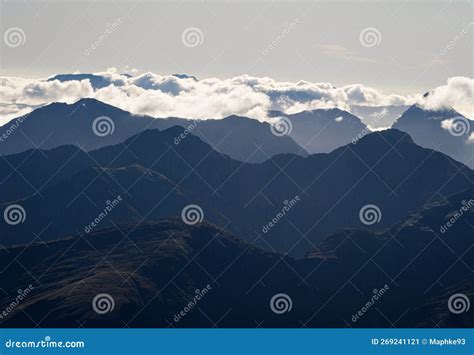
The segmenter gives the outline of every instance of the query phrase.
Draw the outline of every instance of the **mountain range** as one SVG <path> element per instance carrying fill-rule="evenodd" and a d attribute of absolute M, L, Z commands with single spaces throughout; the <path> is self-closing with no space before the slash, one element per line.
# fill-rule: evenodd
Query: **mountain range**
<path fill-rule="evenodd" d="M 3 242 L 7 244 L 30 242 L 40 230 L 46 240 L 77 234 L 100 213 L 108 202 L 120 196 L 124 199 L 101 224 L 104 228 L 114 223 L 137 223 L 147 220 L 178 216 L 183 208 L 190 204 L 198 204 L 204 211 L 206 220 L 224 226 L 230 231 L 245 239 L 256 234 L 264 234 L 264 243 L 279 251 L 300 257 L 317 242 L 342 227 L 361 226 L 359 210 L 366 205 L 376 205 L 383 212 L 381 220 L 370 228 L 380 229 L 387 227 L 433 199 L 458 192 L 471 186 L 474 179 L 473 171 L 441 153 L 417 146 L 407 134 L 394 130 L 371 133 L 356 143 L 339 148 L 328 154 L 317 154 L 306 157 L 288 154 L 278 155 L 260 164 L 240 162 L 214 150 L 199 138 L 190 134 L 176 146 L 173 141 L 184 132 L 183 128 L 173 127 L 163 131 L 146 130 L 121 143 L 86 153 L 78 148 L 66 146 L 47 151 L 29 151 L 3 158 L 2 181 L 0 188 L 4 191 L 0 206 L 4 208 L 13 203 L 20 204 L 29 212 L 26 221 L 19 225 L 0 224 Z M 264 227 L 297 198 L 287 216 L 269 230 Z"/>
<path fill-rule="evenodd" d="M 12 130 L 12 122 L 0 127 L 0 137 L 4 137 L 0 142 L 0 155 L 5 155 L 17 153 L 36 148 L 47 149 L 55 148 L 64 145 L 75 145 L 86 151 L 90 151 L 102 147 L 119 143 L 141 131 L 156 128 L 162 129 L 178 125 L 189 129 L 195 135 L 200 137 L 218 151 L 228 155 L 234 159 L 251 162 L 261 162 L 276 154 L 285 153 L 292 153 L 306 156 L 307 152 L 295 143 L 291 137 L 273 135 L 269 124 L 243 117 L 231 116 L 221 120 L 212 120 L 200 121 L 177 118 L 157 119 L 147 116 L 138 116 L 94 99 L 87 98 L 80 100 L 73 104 L 55 103 L 39 108 L 21 118 L 21 123 Z"/>
<path fill-rule="evenodd" d="M 430 110 L 416 104 L 408 108 L 390 129 L 372 132 L 356 115 L 339 109 L 320 109 L 291 114 L 272 110 L 268 115 L 287 124 L 285 134 L 280 134 L 268 123 L 234 115 L 221 119 L 195 120 L 138 116 L 94 99 L 82 99 L 73 104 L 52 103 L 0 128 L 0 253 L 0 309 L 11 309 L 0 315 L 0 327 L 403 327 L 472 327 L 473 308 L 457 315 L 447 306 L 452 295 L 474 296 L 473 280 L 474 178 L 470 124 L 460 136 L 453 119 L 468 120 L 452 109 Z M 111 312 L 103 315 L 91 306 L 95 297 L 105 294 L 114 301 Z M 12 309 L 12 298 L 31 285 L 32 293 Z M 273 298 L 282 296 L 288 308 L 286 312 L 274 311 Z M 205 289 L 207 293 L 196 302 L 189 303 Z M 366 307 L 378 295 L 375 306 Z M 62 81 L 78 79 L 65 76 Z"/>
<path fill-rule="evenodd" d="M 396 120 L 411 106 L 407 105 L 397 105 L 375 106 L 351 105 L 349 111 L 353 114 L 361 119 L 363 123 L 372 128 L 384 128 L 391 127 Z"/>
<path fill-rule="evenodd" d="M 435 110 L 424 108 L 418 104 L 410 106 L 391 106 L 375 107 L 355 106 L 351 108 L 355 115 L 340 109 L 318 109 L 291 114 L 286 114 L 279 111 L 269 111 L 267 116 L 277 120 L 286 119 L 290 126 L 284 134 L 276 134 L 269 123 L 235 115 L 220 119 L 197 120 L 173 117 L 159 119 L 148 116 L 135 115 L 94 99 L 82 99 L 73 104 L 55 103 L 41 107 L 0 127 L 0 156 L 17 153 L 36 148 L 49 149 L 65 145 L 76 145 L 87 152 L 102 147 L 119 143 L 141 131 L 157 128 L 161 130 L 175 126 L 180 126 L 186 129 L 185 135 L 192 133 L 211 145 L 216 150 L 237 160 L 253 163 L 262 162 L 275 155 L 288 153 L 304 156 L 308 154 L 327 153 L 354 141 L 371 132 L 371 128 L 386 127 L 396 118 L 393 128 L 409 133 L 415 142 L 422 146 L 440 151 L 469 166 L 474 167 L 473 123 L 451 108 Z M 98 85 L 108 78 L 101 76 L 96 77 L 86 74 L 79 74 Z M 449 128 L 455 118 L 463 134 L 452 134 Z M 60 75 L 61 81 L 79 80 L 78 74 Z M 104 116 L 110 120 L 104 124 Z M 362 123 L 369 122 L 370 127 Z M 60 80 L 54 77 L 49 80 Z M 357 115 L 364 118 L 363 122 Z"/>
<path fill-rule="evenodd" d="M 301 146 L 305 148 L 310 154 L 321 153 L 328 153 L 339 147 L 349 143 L 359 135 L 371 131 L 363 124 L 359 118 L 346 111 L 335 108 L 331 109 L 319 109 L 292 114 L 287 114 L 277 111 L 272 111 L 268 114 L 272 117 L 285 117 L 291 124 L 291 128 L 288 134 Z"/>
<path fill-rule="evenodd" d="M 446 305 L 451 294 L 462 293 L 472 298 L 474 291 L 473 285 L 474 251 L 471 237 L 474 224 L 474 209 L 467 210 L 462 219 L 441 233 L 440 228 L 467 203 L 474 204 L 474 189 L 470 188 L 427 205 L 381 233 L 358 229 L 345 229 L 329 237 L 303 258 L 298 260 L 244 242 L 218 227 L 204 223 L 191 227 L 178 220 L 165 220 L 130 226 L 122 225 L 98 231 L 82 237 L 8 248 L 0 251 L 0 269 L 9 271 L 0 275 L 3 289 L 9 291 L 25 288 L 27 284 L 34 285 L 32 293 L 0 325 L 11 327 L 39 326 L 44 327 L 252 327 L 407 327 L 469 327 L 474 313 L 472 308 L 461 314 L 452 314 Z M 114 308 L 110 313 L 98 314 L 89 306 L 94 296 L 106 291 L 113 298 Z M 271 298 L 283 293 L 291 300 L 290 312 L 272 313 Z M 208 291 L 196 305 L 190 304 L 205 287 Z M 0 304 L 7 305 L 10 299 L 0 296 Z"/>
<path fill-rule="evenodd" d="M 393 128 L 406 132 L 413 138 L 416 143 L 422 146 L 440 151 L 469 166 L 474 169 L 474 123 L 463 116 L 458 112 L 451 108 L 435 110 L 430 110 L 417 105 L 413 105 L 401 115 L 394 124 Z"/>

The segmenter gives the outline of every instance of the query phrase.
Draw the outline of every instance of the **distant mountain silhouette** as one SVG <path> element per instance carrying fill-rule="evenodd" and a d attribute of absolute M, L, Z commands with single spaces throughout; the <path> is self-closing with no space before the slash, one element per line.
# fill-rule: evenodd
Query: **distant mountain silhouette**
<path fill-rule="evenodd" d="M 75 145 L 86 151 L 94 150 L 101 147 L 119 143 L 141 131 L 155 128 L 164 129 L 177 125 L 188 128 L 191 133 L 199 136 L 217 150 L 237 160 L 252 162 L 261 162 L 276 154 L 291 153 L 306 156 L 307 152 L 295 143 L 291 137 L 273 135 L 269 124 L 243 117 L 232 116 L 219 120 L 207 120 L 203 121 L 189 120 L 179 118 L 157 119 L 147 116 L 138 116 L 122 110 L 94 99 L 82 99 L 73 104 L 54 103 L 38 109 L 27 115 L 23 121 L 15 130 L 11 131 L 11 124 L 9 123 L 0 128 L 0 138 L 5 132 L 8 137 L 0 142 L 0 155 L 14 154 L 39 147 L 43 149 L 49 149 L 64 145 Z M 109 122 L 97 118 L 104 116 L 110 118 Z M 99 136 L 94 132 L 93 127 L 96 119 L 96 125 Z M 101 133 L 99 122 L 105 122 Z M 176 136 L 176 142 L 178 145 L 182 138 Z"/>
<path fill-rule="evenodd" d="M 120 87 L 123 83 L 119 80 L 113 80 L 107 76 L 96 74 L 59 74 L 47 79 L 51 81 L 57 80 L 61 82 L 75 81 L 88 80 L 90 81 L 91 85 L 95 90 L 103 88 L 113 84 Z M 127 77 L 127 74 L 121 74 Z"/>
<path fill-rule="evenodd" d="M 200 81 L 194 76 L 185 74 L 172 74 L 172 76 L 182 79 L 192 79 L 196 81 Z"/>
<path fill-rule="evenodd" d="M 474 121 L 470 121 L 452 108 L 436 110 L 428 110 L 416 104 L 412 106 L 394 123 L 393 128 L 406 132 L 411 135 L 416 143 L 422 146 L 440 151 L 465 164 L 473 168 L 474 166 L 474 142 L 470 143 L 468 141 L 469 136 L 474 133 Z M 459 133 L 452 134 L 447 128 L 442 128 L 443 122 L 446 122 L 456 118 L 459 125 Z"/>
<path fill-rule="evenodd" d="M 363 123 L 373 128 L 391 127 L 396 120 L 411 106 L 407 105 L 398 105 L 376 106 L 350 105 L 350 110 L 353 114 L 361 119 Z"/>
<path fill-rule="evenodd" d="M 87 151 L 96 149 L 105 146 L 118 143 L 139 132 L 149 128 L 155 128 L 153 118 L 145 116 L 137 116 L 94 99 L 80 99 L 75 104 L 55 103 L 39 108 L 28 114 L 15 130 L 9 134 L 7 138 L 0 142 L 0 155 L 12 154 L 35 148 L 48 149 L 64 145 L 76 145 Z M 95 119 L 108 116 L 113 123 L 113 133 L 108 126 L 104 125 L 104 131 L 97 130 L 102 135 L 97 135 L 93 129 Z M 9 131 L 11 125 L 8 123 L 0 128 L 0 136 Z M 105 134 L 110 130 L 111 134 Z"/>
<path fill-rule="evenodd" d="M 64 174 L 63 178 L 43 186 L 47 178 L 42 176 L 41 159 L 31 161 L 27 151 L 9 160 L 24 163 L 23 176 L 36 176 L 32 190 L 39 189 L 33 195 L 18 201 L 27 211 L 28 218 L 20 225 L 0 224 L 0 234 L 4 245 L 35 240 L 35 234 L 42 230 L 41 240 L 81 234 L 86 223 L 93 221 L 104 208 L 107 201 L 121 195 L 124 199 L 101 224 L 101 228 L 120 223 L 135 223 L 146 220 L 179 216 L 186 205 L 197 204 L 204 210 L 204 219 L 223 226 L 240 237 L 253 239 L 260 235 L 257 243 L 297 256 L 303 255 L 327 235 L 340 228 L 364 226 L 359 216 L 361 208 L 372 203 L 382 211 L 382 219 L 370 228 L 377 230 L 384 229 L 430 201 L 472 187 L 474 172 L 461 164 L 438 152 L 416 146 L 407 134 L 394 130 L 373 133 L 362 138 L 359 142 L 342 147 L 328 154 L 317 154 L 305 158 L 290 154 L 278 155 L 260 164 L 242 163 L 217 152 L 195 135 L 188 135 L 177 145 L 173 141 L 185 131 L 179 127 L 173 127 L 164 131 L 147 130 L 117 145 L 102 148 L 89 153 L 90 160 L 74 149 L 55 150 L 48 164 L 60 168 L 64 161 L 72 161 L 76 174 Z M 13 165 L 6 174 L 5 182 L 12 191 L 20 191 L 26 183 L 21 179 L 16 187 L 15 169 Z M 13 195 L 0 201 L 0 208 L 5 210 L 13 201 Z M 44 172 L 50 177 L 52 167 Z M 284 209 L 286 217 L 280 218 Z"/>
<path fill-rule="evenodd" d="M 187 129 L 188 132 L 199 137 L 204 141 L 208 143 L 216 150 L 228 155 L 232 158 L 242 161 L 255 163 L 262 162 L 277 154 L 297 154 L 303 156 L 307 156 L 307 151 L 300 146 L 289 136 L 285 135 L 281 136 L 277 136 L 272 133 L 270 125 L 265 122 L 260 122 L 254 119 L 234 115 L 222 119 L 194 120 L 189 120 L 178 118 L 158 119 L 157 126 L 160 129 L 166 129 L 177 125 Z M 181 141 L 178 137 L 177 144 Z"/>
<path fill-rule="evenodd" d="M 363 124 L 359 118 L 346 111 L 335 108 L 333 109 L 319 109 L 292 114 L 287 114 L 277 111 L 271 111 L 270 115 L 274 117 L 286 117 L 291 121 L 292 128 L 289 134 L 296 142 L 311 154 L 320 153 L 327 153 L 332 151 L 337 148 L 352 142 L 358 135 L 370 132 L 367 127 Z"/>

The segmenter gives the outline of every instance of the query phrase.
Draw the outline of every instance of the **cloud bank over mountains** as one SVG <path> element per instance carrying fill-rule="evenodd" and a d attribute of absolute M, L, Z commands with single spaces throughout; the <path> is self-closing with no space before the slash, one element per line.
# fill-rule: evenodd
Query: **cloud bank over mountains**
<path fill-rule="evenodd" d="M 447 84 L 436 88 L 425 98 L 419 99 L 419 103 L 426 108 L 434 110 L 442 109 L 451 106 L 464 115 L 469 118 L 474 119 L 474 79 L 463 77 L 452 77 L 447 80 Z"/>
<path fill-rule="evenodd" d="M 359 84 L 352 84 L 337 88 L 329 83 L 313 83 L 305 81 L 291 82 L 280 82 L 267 77 L 260 78 L 244 75 L 228 79 L 211 78 L 200 80 L 184 75 L 160 75 L 149 72 L 134 76 L 119 74 L 116 69 L 110 69 L 105 72 L 88 75 L 63 75 L 46 79 L 29 79 L 9 77 L 0 77 L 1 102 L 0 107 L 0 124 L 27 113 L 36 107 L 56 101 L 70 103 L 85 97 L 92 97 L 133 113 L 158 117 L 179 117 L 204 119 L 225 117 L 234 114 L 250 117 L 263 121 L 268 119 L 267 114 L 268 110 L 278 110 L 290 113 L 319 108 L 338 108 L 350 110 L 352 105 L 374 106 L 409 105 L 416 102 L 432 109 L 451 106 L 469 117 L 474 117 L 472 105 L 474 88 L 474 80 L 466 77 L 453 77 L 447 80 L 447 84 L 434 89 L 427 98 L 422 98 L 422 93 L 407 96 L 394 94 L 385 94 L 376 89 Z"/>

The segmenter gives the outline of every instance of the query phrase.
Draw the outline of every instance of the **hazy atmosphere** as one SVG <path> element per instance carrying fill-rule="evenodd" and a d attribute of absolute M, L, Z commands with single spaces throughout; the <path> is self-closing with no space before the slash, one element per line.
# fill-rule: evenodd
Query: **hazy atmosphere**
<path fill-rule="evenodd" d="M 474 148 L 473 1 L 161 1 L 69 1 L 3 0 L 1 4 L 0 150 L 0 351 L 3 355 L 2 328 L 326 328 L 457 328 L 442 339 L 461 338 L 458 328 L 472 328 L 474 321 L 474 195 Z M 400 342 L 397 351 L 435 349 L 428 334 L 415 348 Z M 278 335 L 293 354 L 299 343 Z M 310 339 L 313 353 L 322 353 L 319 340 Z M 158 353 L 165 353 L 157 336 L 153 345 Z M 329 345 L 354 344 L 340 337 Z M 414 333 L 392 339 L 410 340 Z M 351 340 L 370 343 L 357 335 Z M 226 344 L 236 354 L 234 341 Z M 396 349 L 371 347 L 376 351 Z"/>
<path fill-rule="evenodd" d="M 14 42 L 16 28 L 20 29 L 20 43 L 2 47 L 2 123 L 30 111 L 34 106 L 54 101 L 72 102 L 82 97 L 93 96 L 138 114 L 146 114 L 158 117 L 220 118 L 234 113 L 265 120 L 268 108 L 291 112 L 324 107 L 339 107 L 349 110 L 352 105 L 408 105 L 418 101 L 425 92 L 441 87 L 428 105 L 446 104 L 454 107 L 468 117 L 472 117 L 472 36 L 471 5 L 469 1 L 407 2 L 378 1 L 292 2 L 279 1 L 229 2 L 186 1 L 180 2 L 87 1 L 40 1 L 6 2 L 2 2 L 2 26 Z M 113 85 L 98 92 L 85 82 L 60 84 L 41 80 L 59 73 L 98 73 L 114 75 Z M 169 76 L 176 73 L 186 74 L 198 78 L 200 83 Z M 138 77 L 131 80 L 116 75 L 125 73 Z M 116 88 L 117 79 L 122 87 Z"/>

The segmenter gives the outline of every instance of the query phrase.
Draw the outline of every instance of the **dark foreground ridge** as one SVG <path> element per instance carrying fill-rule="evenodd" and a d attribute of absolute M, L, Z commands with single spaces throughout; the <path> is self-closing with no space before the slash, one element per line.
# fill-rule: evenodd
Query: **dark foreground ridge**
<path fill-rule="evenodd" d="M 256 247 L 233 236 L 219 227 L 206 223 L 190 226 L 178 220 L 165 220 L 132 226 L 119 226 L 87 234 L 81 237 L 7 248 L 0 251 L 1 285 L 8 296 L 32 284 L 32 291 L 0 321 L 1 326 L 14 327 L 125 327 L 254 327 L 260 325 L 266 327 L 432 327 L 434 322 L 441 327 L 470 327 L 474 309 L 462 314 L 453 314 L 448 305 L 449 296 L 456 293 L 463 293 L 472 299 L 474 292 L 473 286 L 474 250 L 472 242 L 472 227 L 474 223 L 474 209 L 465 209 L 460 218 L 459 211 L 463 206 L 474 206 L 474 190 L 470 189 L 425 207 L 383 234 L 363 230 L 345 230 L 330 237 L 304 258 L 298 260 Z M 104 294 L 109 296 L 109 312 L 98 313 L 93 299 Z M 285 312 L 276 312 L 271 300 L 278 294 L 286 294 Z M 13 300 L 6 295 L 0 302 L 6 310 Z M 446 227 L 454 215 L 457 221 Z"/>

